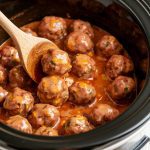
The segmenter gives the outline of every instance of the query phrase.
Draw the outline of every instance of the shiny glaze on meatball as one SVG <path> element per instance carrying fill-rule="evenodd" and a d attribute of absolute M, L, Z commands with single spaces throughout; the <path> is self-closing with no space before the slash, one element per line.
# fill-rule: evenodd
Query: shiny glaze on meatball
<path fill-rule="evenodd" d="M 96 69 L 95 62 L 92 58 L 87 55 L 83 54 L 78 54 L 74 57 L 76 58 L 74 59 L 72 64 L 73 68 L 72 67 L 72 72 L 77 75 L 77 76 L 82 78 L 85 79 L 90 79 L 88 78 L 93 79 L 95 77 L 96 73 Z"/>
<path fill-rule="evenodd" d="M 96 45 L 97 52 L 103 55 L 108 58 L 115 54 L 120 54 L 123 48 L 123 47 L 115 37 L 110 35 L 104 35 L 98 42 Z"/>
<path fill-rule="evenodd" d="M 43 71 L 44 72 L 49 75 L 56 74 L 61 75 L 66 73 L 70 71 L 72 66 L 71 65 L 71 61 L 68 55 L 65 51 L 59 50 L 49 50 L 47 54 L 43 55 L 43 56 L 41 60 Z"/>
<path fill-rule="evenodd" d="M 66 23 L 64 19 L 60 17 L 51 16 L 51 17 L 49 16 L 45 16 L 47 17 L 44 17 L 40 23 L 39 27 L 38 28 L 38 34 L 42 37 L 47 38 L 47 39 L 55 41 L 63 38 L 66 34 L 66 27 L 67 29 Z"/>
<path fill-rule="evenodd" d="M 64 79 L 58 76 L 48 76 L 50 77 L 46 77 L 42 79 L 38 86 L 38 89 L 37 94 L 40 99 L 41 102 L 44 103 L 48 103 L 56 106 L 60 106 L 61 105 L 65 102 L 66 102 L 69 97 L 68 87 Z"/>
<path fill-rule="evenodd" d="M 8 73 L 6 69 L 7 68 L 4 68 L 1 64 L 0 67 L 0 84 L 5 84 L 7 81 Z"/>
<path fill-rule="evenodd" d="M 21 131 L 24 132 L 31 134 L 32 134 L 32 127 L 26 118 L 22 117 L 23 116 L 15 115 L 17 116 L 13 116 L 9 118 L 6 122 L 7 125 L 11 127 Z"/>
<path fill-rule="evenodd" d="M 28 86 L 31 85 L 32 81 L 26 72 L 21 65 L 19 65 L 14 67 L 10 70 L 9 75 L 9 80 L 11 87 L 15 88 L 13 87 L 18 87 L 23 88 Z"/>
<path fill-rule="evenodd" d="M 107 104 L 100 104 L 98 105 L 93 109 L 91 117 L 92 117 L 92 119 L 96 125 L 104 124 L 105 122 L 113 120 L 119 115 L 119 111 L 116 109 Z"/>
<path fill-rule="evenodd" d="M 91 51 L 92 51 L 94 46 L 92 41 L 88 35 L 84 33 L 78 32 L 73 32 L 69 34 L 66 41 L 66 49 L 71 52 L 76 53 L 87 53 Z"/>
<path fill-rule="evenodd" d="M 19 56 L 17 51 L 14 47 L 10 46 L 4 46 L 0 52 L 0 63 L 4 66 L 8 67 L 12 67 L 19 64 L 20 62 Z"/>
<path fill-rule="evenodd" d="M 124 56 L 120 55 L 113 55 L 109 60 L 106 65 L 106 73 L 109 77 L 113 79 L 120 75 L 123 75 L 131 72 L 132 70 L 133 72 L 134 67 L 132 61 L 128 58 Z"/>
<path fill-rule="evenodd" d="M 94 33 L 93 29 L 90 24 L 91 23 L 80 20 L 76 20 L 71 24 L 70 29 L 72 32 L 75 31 L 81 32 L 86 34 L 90 37 L 93 38 L 94 37 Z"/>
<path fill-rule="evenodd" d="M 16 88 L 12 91 L 14 92 L 9 92 L 5 99 L 3 106 L 10 114 L 17 115 L 17 114 L 25 116 L 30 112 L 33 107 L 34 101 L 34 99 L 31 93 L 22 89 L 18 88 Z"/>
<path fill-rule="evenodd" d="M 37 135 L 50 136 L 58 136 L 58 134 L 57 130 L 54 129 L 50 127 L 43 126 L 41 127 L 40 128 L 36 130 L 35 134 Z"/>
<path fill-rule="evenodd" d="M 77 134 L 82 133 L 89 131 L 93 129 L 93 127 L 88 121 L 86 117 L 79 115 L 72 117 L 67 120 L 64 125 L 64 130 L 65 134 L 69 135 L 73 134 Z"/>
<path fill-rule="evenodd" d="M 93 101 L 94 101 L 96 95 L 96 91 L 94 87 L 91 85 L 87 83 L 80 81 L 79 82 L 75 82 L 69 89 L 70 97 L 70 101 L 71 101 L 76 104 L 83 105 L 90 103 Z"/>
<path fill-rule="evenodd" d="M 108 93 L 112 99 L 116 100 L 124 98 L 130 94 L 135 88 L 135 81 L 130 77 L 122 76 L 118 76 L 108 87 L 107 89 Z"/>
<path fill-rule="evenodd" d="M 57 126 L 57 125 L 59 122 L 60 118 L 60 114 L 57 108 L 54 106 L 47 104 L 35 104 L 33 108 L 31 113 L 28 118 L 29 120 L 29 121 L 33 127 L 38 128 L 42 126 L 53 127 Z"/>
<path fill-rule="evenodd" d="M 2 103 L 5 99 L 8 93 L 8 91 L 4 89 L 4 88 L 0 86 L 0 103 Z"/>

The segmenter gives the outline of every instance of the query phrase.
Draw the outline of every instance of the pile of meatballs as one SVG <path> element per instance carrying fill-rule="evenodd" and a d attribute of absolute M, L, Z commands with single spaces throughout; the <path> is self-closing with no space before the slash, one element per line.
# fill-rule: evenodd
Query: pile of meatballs
<path fill-rule="evenodd" d="M 12 46 L 3 46 L 0 52 L 0 105 L 5 110 L 9 117 L 4 122 L 9 126 L 21 131 L 31 134 L 43 135 L 50 136 L 67 135 L 83 133 L 93 129 L 97 126 L 114 119 L 119 115 L 119 111 L 115 108 L 107 104 L 99 104 L 94 107 L 89 117 L 82 115 L 75 115 L 66 119 L 61 127 L 59 125 L 61 119 L 61 115 L 59 110 L 64 103 L 68 102 L 78 106 L 87 106 L 94 102 L 98 93 L 96 91 L 95 87 L 89 82 L 99 77 L 96 62 L 91 55 L 92 54 L 105 58 L 106 63 L 105 70 L 106 75 L 110 81 L 109 87 L 106 87 L 106 91 L 111 99 L 115 102 L 129 96 L 135 89 L 135 80 L 130 76 L 134 70 L 134 66 L 130 58 L 126 55 L 124 55 L 124 48 L 114 36 L 108 34 L 104 35 L 94 44 L 94 31 L 90 23 L 80 20 L 74 20 L 67 26 L 66 20 L 62 18 L 53 16 L 47 16 L 42 19 L 39 24 L 36 32 L 26 27 L 22 28 L 23 31 L 34 36 L 38 36 L 46 38 L 55 42 L 63 41 L 64 45 L 63 50 L 50 49 L 47 53 L 42 56 L 41 61 L 42 68 L 45 76 L 37 86 L 35 92 L 31 92 L 29 88 L 34 84 L 21 65 L 17 50 Z M 77 80 L 76 80 L 68 74 L 73 74 Z"/>

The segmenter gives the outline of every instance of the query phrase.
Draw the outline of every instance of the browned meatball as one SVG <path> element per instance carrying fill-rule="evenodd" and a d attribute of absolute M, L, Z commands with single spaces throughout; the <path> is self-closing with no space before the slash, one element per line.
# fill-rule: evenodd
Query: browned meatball
<path fill-rule="evenodd" d="M 26 72 L 21 65 L 19 65 L 14 67 L 10 70 L 9 75 L 9 80 L 11 87 L 19 87 L 21 88 L 26 87 L 30 85 L 32 81 Z"/>
<path fill-rule="evenodd" d="M 135 81 L 130 77 L 122 76 L 117 77 L 108 87 L 107 90 L 112 99 L 116 100 L 124 98 L 130 94 L 135 88 Z"/>
<path fill-rule="evenodd" d="M 19 64 L 20 62 L 19 56 L 17 50 L 13 47 L 9 46 L 5 46 L 0 52 L 0 63 L 4 66 L 8 67 L 12 67 Z"/>
<path fill-rule="evenodd" d="M 78 32 L 73 32 L 69 34 L 66 40 L 66 46 L 67 50 L 68 50 L 75 53 L 86 53 L 90 51 L 92 51 L 94 46 L 92 41 L 88 35 L 84 33 Z"/>
<path fill-rule="evenodd" d="M 8 73 L 6 69 L 7 68 L 4 68 L 1 64 L 0 67 L 0 84 L 5 84 L 7 81 Z"/>
<path fill-rule="evenodd" d="M 48 17 L 44 17 L 40 23 L 39 27 L 38 28 L 38 34 L 43 37 L 46 38 L 50 39 L 48 40 L 52 40 L 54 41 L 60 39 L 62 39 L 66 34 L 66 28 L 67 28 L 65 20 L 63 18 L 51 16 L 52 17 L 46 16 Z"/>
<path fill-rule="evenodd" d="M 72 117 L 67 120 L 64 125 L 64 130 L 65 134 L 69 135 L 73 134 L 77 134 L 87 132 L 93 129 L 93 127 L 88 121 L 86 117 L 79 115 Z"/>
<path fill-rule="evenodd" d="M 38 135 L 49 136 L 58 136 L 58 134 L 57 130 L 54 129 L 50 127 L 43 126 L 38 129 L 36 129 L 38 130 L 34 133 Z"/>
<path fill-rule="evenodd" d="M 70 95 L 70 101 L 72 101 L 74 103 L 81 105 L 87 104 L 92 102 L 93 101 L 94 101 L 96 95 L 96 91 L 94 87 L 91 85 L 82 81 L 77 81 L 79 82 L 75 82 L 69 89 Z"/>
<path fill-rule="evenodd" d="M 68 87 L 64 79 L 58 76 L 51 76 L 43 78 L 38 86 L 38 89 L 37 94 L 40 99 L 41 102 L 44 103 L 48 103 L 56 106 L 60 106 L 61 105 L 65 102 L 66 102 L 69 96 Z"/>
<path fill-rule="evenodd" d="M 90 24 L 91 23 L 80 20 L 76 20 L 71 24 L 70 29 L 73 33 L 73 31 L 78 31 L 86 34 L 90 37 L 93 38 L 94 37 L 94 33 L 93 29 Z"/>
<path fill-rule="evenodd" d="M 8 95 L 7 95 L 3 104 L 3 107 L 7 110 L 8 110 L 10 114 L 16 115 L 19 114 L 25 116 L 26 116 L 29 111 L 33 108 L 34 100 L 34 99 L 31 93 L 27 91 L 23 90 L 19 88 L 15 88 L 13 92 L 8 93 Z"/>
<path fill-rule="evenodd" d="M 100 104 L 98 105 L 93 109 L 91 117 L 95 124 L 99 125 L 104 123 L 108 121 L 110 121 L 114 119 L 119 115 L 119 111 L 116 109 L 107 104 Z"/>
<path fill-rule="evenodd" d="M 7 125 L 18 130 L 22 131 L 23 132 L 30 133 L 31 135 L 32 131 L 32 128 L 30 124 L 27 119 L 21 116 L 17 115 L 15 116 L 13 116 L 9 118 L 6 122 Z"/>
<path fill-rule="evenodd" d="M 134 66 L 133 65 L 132 61 L 128 58 L 124 56 L 120 55 L 113 55 L 109 60 L 106 65 L 106 73 L 109 77 L 113 79 L 120 75 L 126 74 L 132 71 L 133 71 Z"/>
<path fill-rule="evenodd" d="M 100 39 L 96 45 L 97 52 L 102 54 L 103 55 L 108 58 L 115 54 L 120 54 L 123 48 L 123 47 L 115 37 L 110 35 L 106 35 L 104 36 Z"/>
<path fill-rule="evenodd" d="M 36 32 L 35 32 L 29 28 L 25 27 L 22 27 L 21 30 L 30 35 L 38 37 L 36 36 L 38 36 Z"/>
<path fill-rule="evenodd" d="M 57 108 L 54 106 L 47 104 L 35 104 L 33 108 L 31 113 L 28 118 L 29 120 L 29 121 L 33 127 L 38 128 L 42 126 L 53 127 L 57 126 L 57 125 L 59 122 L 60 118 L 60 114 Z"/>
<path fill-rule="evenodd" d="M 67 53 L 65 51 L 59 50 L 50 50 L 47 54 L 43 55 L 42 59 L 41 60 L 43 71 L 44 72 L 49 75 L 55 74 L 59 74 L 61 75 L 66 73 L 70 71 L 72 66 L 71 67 L 71 62 L 69 57 Z"/>
<path fill-rule="evenodd" d="M 0 86 L 0 103 L 2 103 L 5 99 L 8 93 L 8 91 L 4 89 L 4 88 Z"/>
<path fill-rule="evenodd" d="M 95 62 L 92 58 L 87 55 L 83 54 L 80 54 L 76 55 L 74 60 L 73 61 L 72 66 L 73 66 L 72 70 L 74 74 L 75 74 L 79 77 L 83 78 L 84 79 L 94 78 L 94 77 L 96 73 L 96 69 Z"/>

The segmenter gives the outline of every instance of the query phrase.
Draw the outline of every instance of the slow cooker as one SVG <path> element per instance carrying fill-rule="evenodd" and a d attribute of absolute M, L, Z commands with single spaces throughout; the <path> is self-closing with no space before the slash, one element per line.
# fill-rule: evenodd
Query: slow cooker
<path fill-rule="evenodd" d="M 150 1 L 148 0 L 78 0 L 57 0 L 53 1 L 45 0 L 28 0 L 24 1 L 18 0 L 0 0 L 0 10 L 6 14 L 17 26 L 21 26 L 30 22 L 38 20 L 47 15 L 52 15 L 65 17 L 78 18 L 89 21 L 93 24 L 98 26 L 108 31 L 112 34 L 116 36 L 123 44 L 128 51 L 132 58 L 136 69 L 135 73 L 137 77 L 137 81 L 138 85 L 137 94 L 136 98 L 127 110 L 115 120 L 97 128 L 89 132 L 77 135 L 68 136 L 52 137 L 46 137 L 31 135 L 26 134 L 15 130 L 1 123 L 0 124 L 0 133 L 1 137 L 0 140 L 2 141 L 3 145 L 7 145 L 16 149 L 34 149 L 38 150 L 51 149 L 79 149 L 77 148 L 92 149 L 98 147 L 101 149 L 107 149 L 107 144 L 114 141 L 118 143 L 118 139 L 122 140 L 126 138 L 133 133 L 142 127 L 150 118 L 150 78 L 149 55 L 150 51 L 149 47 L 150 43 L 150 31 L 149 27 L 150 21 Z M 9 36 L 0 28 L 0 43 L 4 42 Z M 141 63 L 144 59 L 146 63 L 143 67 Z"/>

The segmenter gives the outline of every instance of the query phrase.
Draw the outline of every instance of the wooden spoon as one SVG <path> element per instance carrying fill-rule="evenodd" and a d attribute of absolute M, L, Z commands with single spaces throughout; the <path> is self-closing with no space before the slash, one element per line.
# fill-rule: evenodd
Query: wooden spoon
<path fill-rule="evenodd" d="M 21 30 L 16 26 L 0 11 L 0 24 L 3 28 L 11 37 L 18 51 L 21 62 L 24 68 L 31 78 L 36 82 L 40 82 L 41 79 L 43 75 L 42 74 L 42 70 L 40 60 L 43 54 L 47 53 L 48 50 L 53 49 L 59 49 L 53 42 L 47 39 L 38 37 L 35 37 L 26 33 Z"/>

